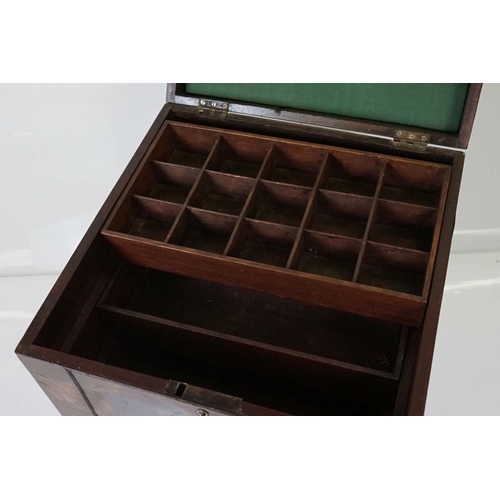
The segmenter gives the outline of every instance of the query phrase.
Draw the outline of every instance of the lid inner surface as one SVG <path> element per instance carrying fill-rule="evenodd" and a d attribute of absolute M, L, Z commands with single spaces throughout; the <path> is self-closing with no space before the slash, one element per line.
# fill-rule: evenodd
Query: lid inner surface
<path fill-rule="evenodd" d="M 350 84 L 270 84 L 188 83 L 185 90 L 189 94 L 214 97 L 221 99 L 243 101 L 256 104 L 331 114 L 360 119 L 387 122 L 394 124 L 454 133 L 459 130 L 469 83 L 433 84 L 366 84 L 362 83 Z"/>

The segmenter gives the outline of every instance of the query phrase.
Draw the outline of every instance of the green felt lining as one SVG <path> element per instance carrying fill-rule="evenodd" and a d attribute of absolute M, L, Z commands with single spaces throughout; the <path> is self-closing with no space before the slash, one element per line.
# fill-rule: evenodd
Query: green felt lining
<path fill-rule="evenodd" d="M 222 99 L 243 101 L 257 104 L 332 114 L 355 118 L 379 121 L 402 125 L 453 133 L 459 130 L 469 84 L 458 83 L 444 84 L 235 84 L 187 83 L 185 92 L 201 96 L 208 96 Z"/>

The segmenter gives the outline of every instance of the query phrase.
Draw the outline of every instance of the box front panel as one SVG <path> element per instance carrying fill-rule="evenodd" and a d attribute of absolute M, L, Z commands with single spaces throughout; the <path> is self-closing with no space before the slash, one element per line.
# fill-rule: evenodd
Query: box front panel
<path fill-rule="evenodd" d="M 72 373 L 86 395 L 93 409 L 98 416 L 223 416 L 224 414 L 213 409 L 202 406 L 198 406 L 160 394 L 147 391 L 113 381 L 77 372 Z"/>

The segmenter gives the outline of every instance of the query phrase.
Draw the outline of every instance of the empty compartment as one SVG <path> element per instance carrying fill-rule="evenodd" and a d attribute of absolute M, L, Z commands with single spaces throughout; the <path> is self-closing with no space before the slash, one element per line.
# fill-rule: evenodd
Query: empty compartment
<path fill-rule="evenodd" d="M 322 151 L 311 151 L 311 148 L 303 147 L 300 151 L 295 146 L 289 145 L 285 146 L 279 145 L 275 150 L 276 152 L 272 167 L 267 177 L 270 180 L 277 182 L 303 186 L 308 187 L 313 187 L 317 179 L 322 163 L 327 155 Z"/>
<path fill-rule="evenodd" d="M 281 267 L 285 267 L 287 263 L 297 232 L 294 228 L 251 220 L 246 219 L 240 227 L 239 241 L 233 253 L 237 257 L 243 259 Z"/>
<path fill-rule="evenodd" d="M 153 240 L 161 241 L 165 240 L 176 218 L 180 211 L 180 205 L 172 203 L 155 200 L 145 197 L 134 195 L 132 199 L 135 215 L 131 221 L 130 226 L 126 232 L 132 235 Z"/>
<path fill-rule="evenodd" d="M 173 244 L 218 254 L 223 253 L 236 223 L 236 218 L 232 216 L 199 210 L 192 208 L 187 208 L 183 214 L 168 242 Z"/>
<path fill-rule="evenodd" d="M 368 239 L 372 241 L 423 251 L 430 251 L 432 243 L 437 214 L 436 210 L 428 207 L 422 207 L 415 205 L 410 205 L 379 200 L 376 211 L 374 221 L 370 229 Z"/>
<path fill-rule="evenodd" d="M 217 172 L 208 172 L 207 170 L 202 178 L 196 192 L 191 199 L 189 204 L 192 206 L 218 212 L 235 215 L 239 215 L 253 186 L 255 181 L 247 178 L 234 176 Z"/>
<path fill-rule="evenodd" d="M 420 164 L 417 169 L 414 164 L 408 163 L 396 163 L 396 162 L 387 166 L 384 178 L 384 182 L 379 195 L 380 198 L 395 201 L 432 207 L 438 207 L 443 186 L 449 169 L 442 166 Z"/>
<path fill-rule="evenodd" d="M 372 198 L 322 190 L 318 190 L 314 214 L 312 225 L 312 229 L 322 232 L 358 238 L 363 238 L 371 207 L 373 202 Z"/>
<path fill-rule="evenodd" d="M 363 260 L 357 282 L 381 288 L 398 291 L 418 296 L 422 295 L 429 255 L 428 253 L 380 244 L 367 243 Z"/>
<path fill-rule="evenodd" d="M 311 189 L 297 186 L 288 186 L 266 181 L 261 181 L 258 187 L 255 201 L 251 209 L 248 214 L 248 217 L 260 220 L 297 227 L 301 224 L 304 213 L 311 193 Z"/>
<path fill-rule="evenodd" d="M 352 280 L 357 260 L 361 245 L 361 241 L 315 233 L 312 231 L 305 231 L 303 249 L 299 259 L 297 269 L 304 272 L 326 276 L 332 278 L 349 281 Z"/>
<path fill-rule="evenodd" d="M 375 357 L 380 356 L 387 358 L 387 363 L 377 369 L 385 373 L 393 373 L 397 365 L 401 339 L 402 329 L 400 325 L 367 318 L 246 289 L 222 285 L 203 280 L 150 270 L 130 275 L 135 266 L 124 266 L 103 300 L 105 306 L 117 307 L 171 321 L 179 325 L 187 325 L 249 341 L 253 341 L 298 352 L 355 365 L 363 369 L 370 368 Z"/>
<path fill-rule="evenodd" d="M 169 324 L 163 324 L 153 318 L 128 316 L 103 309 L 100 319 L 101 328 L 116 338 L 110 349 L 104 346 L 106 364 L 160 378 L 166 381 L 180 381 L 187 386 L 195 386 L 200 394 L 204 389 L 243 399 L 247 403 L 254 404 L 292 415 L 389 415 L 393 413 L 397 391 L 397 380 L 344 369 L 333 364 L 324 366 L 306 357 L 289 355 L 285 352 L 270 350 L 244 342 L 240 343 Z M 383 355 L 378 357 L 386 364 L 386 359 Z"/>
<path fill-rule="evenodd" d="M 322 186 L 326 190 L 336 191 L 366 196 L 374 196 L 381 171 L 382 163 L 373 158 L 354 155 L 346 161 L 340 161 L 332 154 L 332 161 L 329 163 L 326 177 Z"/>
<path fill-rule="evenodd" d="M 214 145 L 217 137 L 213 132 L 200 133 L 198 129 L 177 124 L 169 124 L 164 136 L 165 146 L 165 152 L 161 159 L 163 161 L 169 163 L 197 168 L 201 168 L 204 164 Z"/>
<path fill-rule="evenodd" d="M 167 164 L 158 161 L 154 161 L 151 166 L 154 172 L 154 178 L 155 182 L 149 194 L 149 197 L 161 200 L 182 204 L 186 199 L 199 174 L 199 170 L 193 168 Z"/>
<path fill-rule="evenodd" d="M 233 175 L 252 178 L 256 178 L 267 154 L 270 149 L 270 145 L 266 141 L 253 137 L 238 135 L 226 136 L 222 142 L 221 152 L 217 159 L 210 165 L 209 169 Z"/>

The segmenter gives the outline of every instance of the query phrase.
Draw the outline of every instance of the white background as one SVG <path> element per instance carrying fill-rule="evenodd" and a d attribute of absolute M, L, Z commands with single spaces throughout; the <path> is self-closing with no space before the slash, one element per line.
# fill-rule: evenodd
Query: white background
<path fill-rule="evenodd" d="M 130 85 L 126 84 L 20 85 L 0 85 L 0 276 L 11 276 L 59 273 L 69 258 L 165 102 L 166 84 Z"/>
<path fill-rule="evenodd" d="M 164 103 L 166 84 L 44 85 L 0 85 L 0 278 L 0 294 L 0 326 L 4 333 L 0 354 L 0 414 L 49 414 L 54 412 L 14 356 L 13 350 L 57 275 L 62 269 Z M 500 196 L 500 167 L 497 163 L 496 154 L 500 129 L 497 119 L 500 114 L 500 85 L 486 84 L 483 90 L 465 165 L 451 260 L 438 338 L 427 409 L 428 414 L 499 414 L 500 406 L 496 380 L 500 380 L 499 314 L 497 310 L 500 297 Z M 24 390 L 34 395 L 32 399 L 25 397 Z"/>

